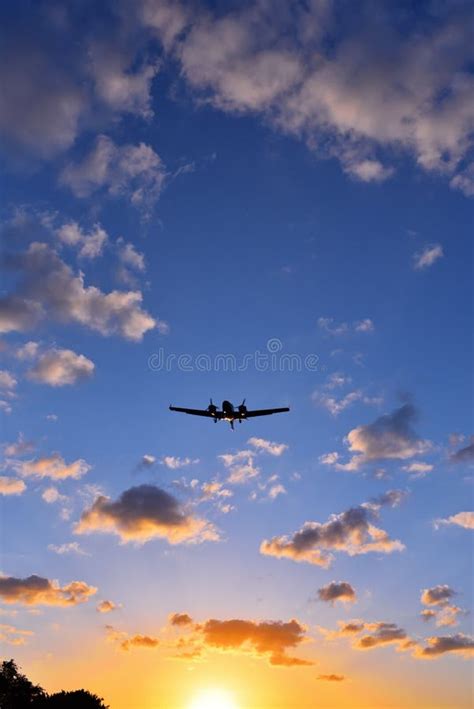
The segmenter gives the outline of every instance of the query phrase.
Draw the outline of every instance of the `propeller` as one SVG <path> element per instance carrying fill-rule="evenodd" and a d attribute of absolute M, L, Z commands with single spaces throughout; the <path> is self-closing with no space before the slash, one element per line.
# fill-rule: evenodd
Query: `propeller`
<path fill-rule="evenodd" d="M 240 405 L 239 404 L 238 410 L 240 414 L 244 414 L 247 412 L 247 408 L 245 404 L 246 400 L 245 397 Z"/>
<path fill-rule="evenodd" d="M 212 398 L 210 398 L 210 403 L 207 410 L 212 414 L 215 414 L 217 411 L 217 406 L 213 404 Z"/>

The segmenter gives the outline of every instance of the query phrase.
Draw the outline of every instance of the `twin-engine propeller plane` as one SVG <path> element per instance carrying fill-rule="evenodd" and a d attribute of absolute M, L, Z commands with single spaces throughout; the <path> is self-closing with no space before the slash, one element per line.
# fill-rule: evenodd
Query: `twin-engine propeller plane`
<path fill-rule="evenodd" d="M 245 404 L 245 398 L 237 408 L 230 401 L 224 400 L 222 403 L 222 410 L 219 410 L 210 398 L 210 403 L 206 410 L 195 409 L 176 407 L 170 405 L 169 410 L 188 414 L 213 418 L 215 422 L 222 420 L 228 421 L 233 429 L 236 419 L 240 423 L 244 420 L 255 417 L 287 412 L 290 410 L 288 407 L 256 410 L 248 410 Z"/>

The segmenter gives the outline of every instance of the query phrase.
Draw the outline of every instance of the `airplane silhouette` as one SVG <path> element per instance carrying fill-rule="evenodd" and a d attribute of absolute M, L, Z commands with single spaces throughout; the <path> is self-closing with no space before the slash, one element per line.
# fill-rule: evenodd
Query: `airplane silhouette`
<path fill-rule="evenodd" d="M 278 413 L 289 412 L 289 407 L 255 410 L 248 410 L 245 404 L 245 398 L 242 402 L 236 409 L 230 401 L 224 400 L 222 403 L 222 409 L 220 412 L 217 406 L 213 404 L 212 398 L 209 406 L 204 410 L 169 406 L 170 410 L 188 414 L 213 418 L 215 422 L 222 420 L 228 421 L 233 431 L 234 429 L 234 423 L 237 419 L 241 423 L 242 421 L 252 417 L 269 415 Z"/>

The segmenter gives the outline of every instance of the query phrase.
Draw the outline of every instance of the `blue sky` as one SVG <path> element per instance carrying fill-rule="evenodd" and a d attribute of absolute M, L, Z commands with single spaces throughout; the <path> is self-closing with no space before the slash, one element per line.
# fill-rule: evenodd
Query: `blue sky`
<path fill-rule="evenodd" d="M 95 688 L 116 708 L 133 706 L 106 668 L 148 653 L 165 670 L 179 645 L 167 615 L 186 611 L 198 624 L 177 630 L 198 655 L 172 667 L 178 685 L 190 670 L 197 686 L 220 667 L 220 646 L 205 620 L 245 619 L 251 630 L 241 645 L 228 636 L 226 650 L 248 679 L 260 664 L 271 677 L 245 706 L 278 706 L 309 706 L 316 695 L 329 706 L 397 706 L 469 707 L 470 600 L 472 596 L 472 132 L 474 124 L 470 3 L 362 3 L 359 17 L 343 2 L 291 3 L 286 10 L 271 2 L 198 5 L 143 0 L 98 8 L 42 2 L 5 9 L 2 80 L 7 100 L 0 114 L 2 167 L 2 288 L 0 304 L 3 462 L 0 470 L 2 523 L 0 596 L 5 622 L 6 652 L 51 686 L 71 685 L 87 662 L 70 649 L 81 642 L 105 677 Z M 253 358 L 243 371 L 198 371 L 197 356 L 265 354 L 274 340 L 280 355 L 314 356 L 315 366 L 297 371 L 257 371 Z M 168 412 L 168 404 L 206 408 L 210 397 L 254 407 L 291 406 L 291 413 L 230 426 Z M 294 535 L 308 522 L 320 526 L 355 507 L 363 518 L 361 539 L 347 530 L 335 545 L 318 526 L 318 538 L 302 551 Z M 283 643 L 275 662 L 272 640 L 258 622 L 284 623 L 296 618 L 307 642 Z M 350 618 L 360 620 L 374 647 L 363 652 L 341 629 Z M 134 707 L 188 706 L 165 686 L 160 696 L 144 695 Z M 320 601 L 317 592 L 333 581 L 350 583 L 355 597 Z M 173 364 L 165 372 L 150 365 L 159 356 L 189 355 L 192 372 Z M 156 639 L 158 646 L 122 648 L 139 633 Z M 367 677 L 376 671 L 385 686 L 367 694 Z M 278 667 L 291 655 L 318 666 Z M 381 640 L 379 622 L 396 624 L 395 636 Z M 421 593 L 439 587 L 442 600 L 422 602 Z M 108 599 L 117 607 L 103 616 L 95 606 Z M 348 680 L 327 684 L 317 676 L 334 673 Z M 31 575 L 42 577 L 49 590 L 32 589 Z M 293 672 L 297 701 L 283 688 Z M 395 698 L 401 676 L 406 677 L 406 696 Z M 54 676 L 51 663 L 61 656 L 62 677 Z M 80 592 L 63 589 L 74 580 L 86 584 Z M 371 537 L 367 525 L 384 530 L 382 539 Z M 402 491 L 390 501 L 379 499 L 389 490 Z"/>

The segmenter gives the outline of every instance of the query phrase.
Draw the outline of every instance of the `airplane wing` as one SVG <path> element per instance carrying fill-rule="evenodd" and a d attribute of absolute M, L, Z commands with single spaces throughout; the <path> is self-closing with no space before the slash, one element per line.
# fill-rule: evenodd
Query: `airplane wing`
<path fill-rule="evenodd" d="M 192 409 L 188 408 L 176 407 L 170 405 L 169 408 L 172 411 L 182 412 L 187 414 L 220 419 L 222 416 L 222 412 L 216 411 L 218 412 L 212 413 L 207 410 Z"/>
<path fill-rule="evenodd" d="M 246 418 L 269 415 L 278 413 L 289 412 L 290 410 L 287 406 L 282 408 L 267 409 L 257 410 L 248 410 L 245 415 L 245 419 Z"/>

